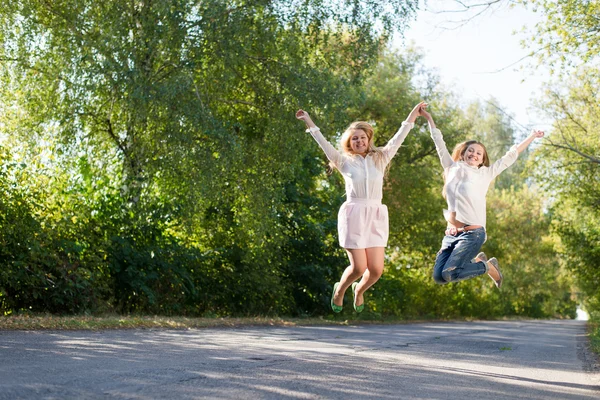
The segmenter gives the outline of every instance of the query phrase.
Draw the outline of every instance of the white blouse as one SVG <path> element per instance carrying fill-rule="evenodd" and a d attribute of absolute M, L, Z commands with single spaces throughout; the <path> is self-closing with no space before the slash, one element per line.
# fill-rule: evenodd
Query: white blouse
<path fill-rule="evenodd" d="M 374 154 L 370 153 L 365 157 L 358 155 L 347 154 L 339 151 L 327 141 L 321 133 L 319 127 L 314 127 L 310 129 L 310 133 L 324 151 L 327 157 L 342 174 L 345 181 L 346 195 L 348 200 L 354 198 L 376 200 L 381 201 L 382 197 L 383 179 L 384 171 L 377 168 L 374 158 Z M 404 121 L 401 127 L 394 136 L 382 149 L 384 160 L 384 165 L 388 164 L 394 156 L 405 139 L 409 131 L 414 127 L 414 123 Z"/>
<path fill-rule="evenodd" d="M 447 220 L 450 213 L 456 212 L 456 220 L 468 225 L 477 225 L 486 226 L 486 195 L 490 184 L 492 180 L 516 161 L 519 155 L 516 144 L 501 158 L 489 167 L 483 166 L 478 168 L 469 165 L 462 161 L 454 161 L 448 151 L 440 130 L 436 128 L 431 131 L 431 136 L 434 141 L 439 158 L 444 169 L 446 180 L 446 198 L 449 210 L 444 210 L 444 214 Z"/>

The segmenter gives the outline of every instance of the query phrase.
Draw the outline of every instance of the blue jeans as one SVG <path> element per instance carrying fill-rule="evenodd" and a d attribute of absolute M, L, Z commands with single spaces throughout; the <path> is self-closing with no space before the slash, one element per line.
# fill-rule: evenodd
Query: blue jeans
<path fill-rule="evenodd" d="M 486 233 L 484 228 L 479 228 L 471 231 L 463 232 L 456 236 L 452 236 L 446 235 L 442 242 L 442 246 L 437 255 L 433 272 L 434 281 L 439 284 L 445 284 L 451 282 L 457 282 L 479 276 L 487 272 L 487 265 L 483 262 L 472 262 L 478 253 L 486 238 Z"/>

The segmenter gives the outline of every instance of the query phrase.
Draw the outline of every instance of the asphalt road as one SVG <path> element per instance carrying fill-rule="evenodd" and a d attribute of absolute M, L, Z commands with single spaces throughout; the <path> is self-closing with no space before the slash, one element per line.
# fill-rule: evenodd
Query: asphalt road
<path fill-rule="evenodd" d="M 428 323 L 385 325 L 295 327 L 252 327 L 232 329 L 77 331 L 0 332 L 0 399 L 185 399 L 202 398 L 225 399 L 305 399 L 328 398 L 405 399 L 600 399 L 600 373 L 585 348 L 585 321 L 496 321 L 492 322 Z"/>

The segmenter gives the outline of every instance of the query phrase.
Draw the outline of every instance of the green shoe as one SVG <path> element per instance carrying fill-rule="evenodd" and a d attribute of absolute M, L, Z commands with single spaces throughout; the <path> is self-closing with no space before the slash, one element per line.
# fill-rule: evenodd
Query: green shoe
<path fill-rule="evenodd" d="M 352 287 L 353 299 L 353 306 L 355 310 L 357 313 L 361 313 L 364 309 L 364 302 L 362 305 L 358 306 L 356 304 L 356 292 L 355 294 L 356 287 L 358 284 L 358 282 L 354 282 L 351 287 Z"/>
<path fill-rule="evenodd" d="M 338 282 L 334 284 L 331 299 L 331 307 L 333 311 L 333 312 L 338 313 L 342 311 L 343 310 L 343 306 L 339 306 L 335 304 L 334 303 L 334 297 L 336 290 L 340 283 L 341 282 Z"/>

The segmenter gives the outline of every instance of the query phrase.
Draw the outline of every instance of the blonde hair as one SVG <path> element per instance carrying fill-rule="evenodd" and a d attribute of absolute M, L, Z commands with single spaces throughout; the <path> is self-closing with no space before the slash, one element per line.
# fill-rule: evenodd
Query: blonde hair
<path fill-rule="evenodd" d="M 489 168 L 490 162 L 486 147 L 480 142 L 476 140 L 470 140 L 457 144 L 453 150 L 451 157 L 455 162 L 462 160 L 467 150 L 471 145 L 475 144 L 480 145 L 483 149 L 483 158 L 482 163 L 477 167 L 485 166 Z M 443 175 L 444 179 L 444 186 L 442 192 L 444 198 L 446 198 L 446 172 L 445 170 Z"/>
<path fill-rule="evenodd" d="M 342 151 L 347 154 L 355 154 L 352 149 L 350 142 L 355 131 L 360 130 L 364 131 L 368 138 L 369 144 L 367 154 L 372 153 L 376 167 L 386 175 L 390 165 L 389 162 L 386 166 L 386 160 L 382 148 L 375 146 L 373 142 L 374 130 L 372 126 L 367 122 L 361 121 L 357 121 L 350 124 L 350 126 L 345 130 L 340 139 L 340 146 Z M 330 167 L 334 169 L 334 167 L 330 162 Z"/>
<path fill-rule="evenodd" d="M 486 147 L 480 142 L 476 140 L 470 140 L 457 144 L 455 147 L 452 154 L 452 159 L 455 161 L 459 161 L 463 159 L 464 155 L 469 147 L 474 144 L 480 145 L 483 149 L 483 160 L 479 167 L 484 166 L 489 167 L 490 163 Z"/>

